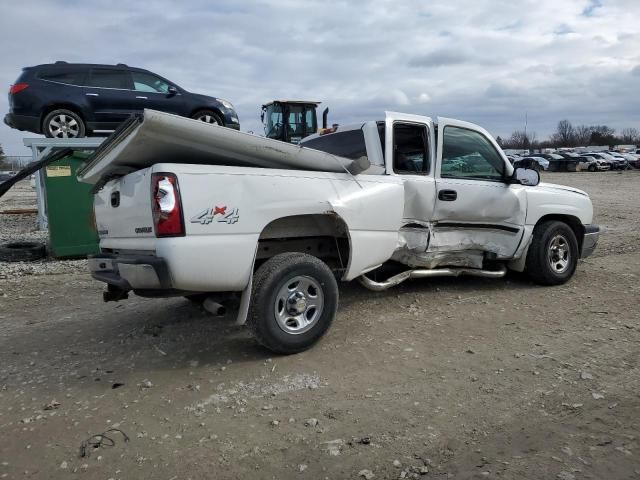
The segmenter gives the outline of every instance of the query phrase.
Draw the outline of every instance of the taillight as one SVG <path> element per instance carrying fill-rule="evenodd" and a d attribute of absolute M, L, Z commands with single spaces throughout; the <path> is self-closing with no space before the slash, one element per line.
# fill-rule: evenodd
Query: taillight
<path fill-rule="evenodd" d="M 165 237 L 184 236 L 185 233 L 181 201 L 178 183 L 176 176 L 171 173 L 155 173 L 152 177 L 151 200 L 154 225 L 156 237 Z"/>
<path fill-rule="evenodd" d="M 9 94 L 13 95 L 25 89 L 29 86 L 27 83 L 18 83 L 10 86 Z"/>

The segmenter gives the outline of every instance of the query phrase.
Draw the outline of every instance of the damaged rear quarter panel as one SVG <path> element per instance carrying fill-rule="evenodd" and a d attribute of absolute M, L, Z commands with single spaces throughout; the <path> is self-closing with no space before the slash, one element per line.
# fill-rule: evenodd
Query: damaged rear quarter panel
<path fill-rule="evenodd" d="M 226 289 L 242 290 L 247 284 L 251 275 L 256 246 L 262 230 L 273 221 L 283 217 L 311 214 L 334 214 L 339 216 L 347 226 L 350 245 L 350 261 L 344 277 L 348 281 L 389 259 L 396 246 L 403 208 L 403 190 L 401 182 L 383 176 L 363 175 L 357 177 L 358 183 L 348 174 L 221 166 L 214 167 L 196 165 L 158 164 L 153 169 L 175 172 L 178 176 L 182 196 L 186 235 L 173 243 L 159 239 L 157 248 L 176 260 L 170 266 L 178 288 L 188 287 L 195 290 L 214 291 Z M 191 222 L 191 218 L 206 209 L 217 207 L 238 210 L 238 222 L 232 224 L 213 221 L 209 223 Z M 161 244 L 171 244 L 171 248 L 163 249 Z"/>

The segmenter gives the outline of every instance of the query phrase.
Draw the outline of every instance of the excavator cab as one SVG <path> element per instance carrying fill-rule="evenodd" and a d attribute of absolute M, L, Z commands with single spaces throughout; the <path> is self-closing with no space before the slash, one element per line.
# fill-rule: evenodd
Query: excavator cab
<path fill-rule="evenodd" d="M 263 124 L 266 137 L 275 139 L 290 143 L 298 144 L 304 138 L 318 131 L 316 112 L 317 107 L 322 102 L 308 101 L 275 100 L 266 104 L 262 105 L 261 119 Z M 323 125 L 326 125 L 326 117 L 329 109 L 325 109 L 323 116 Z"/>

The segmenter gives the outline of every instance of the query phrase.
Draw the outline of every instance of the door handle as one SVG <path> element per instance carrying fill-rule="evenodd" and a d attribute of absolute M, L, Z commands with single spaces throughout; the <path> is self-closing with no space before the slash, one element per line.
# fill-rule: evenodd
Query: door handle
<path fill-rule="evenodd" d="M 96 93 L 87 93 L 84 95 L 89 96 L 93 96 L 97 97 L 100 95 Z"/>
<path fill-rule="evenodd" d="M 438 194 L 438 199 L 444 201 L 455 201 L 457 198 L 457 192 L 454 190 L 440 190 Z"/>
<path fill-rule="evenodd" d="M 145 96 L 136 96 L 137 99 L 145 99 L 145 100 L 149 98 Z"/>

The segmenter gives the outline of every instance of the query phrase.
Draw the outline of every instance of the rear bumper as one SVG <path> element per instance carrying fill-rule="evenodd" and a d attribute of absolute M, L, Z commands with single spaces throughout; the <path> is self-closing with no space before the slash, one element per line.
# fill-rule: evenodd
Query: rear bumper
<path fill-rule="evenodd" d="M 167 290 L 172 289 L 172 284 L 169 269 L 164 259 L 149 255 L 125 255 L 100 254 L 88 256 L 89 267 L 93 278 L 126 291 L 135 290 Z"/>
<path fill-rule="evenodd" d="M 35 133 L 41 133 L 40 128 L 40 118 L 35 116 L 19 115 L 12 113 L 7 113 L 4 118 L 4 123 L 10 127 L 16 129 L 24 131 L 29 131 Z"/>
<path fill-rule="evenodd" d="M 586 258 L 592 254 L 596 247 L 599 238 L 600 232 L 600 227 L 597 225 L 584 225 L 585 232 L 583 240 L 580 258 Z"/>

